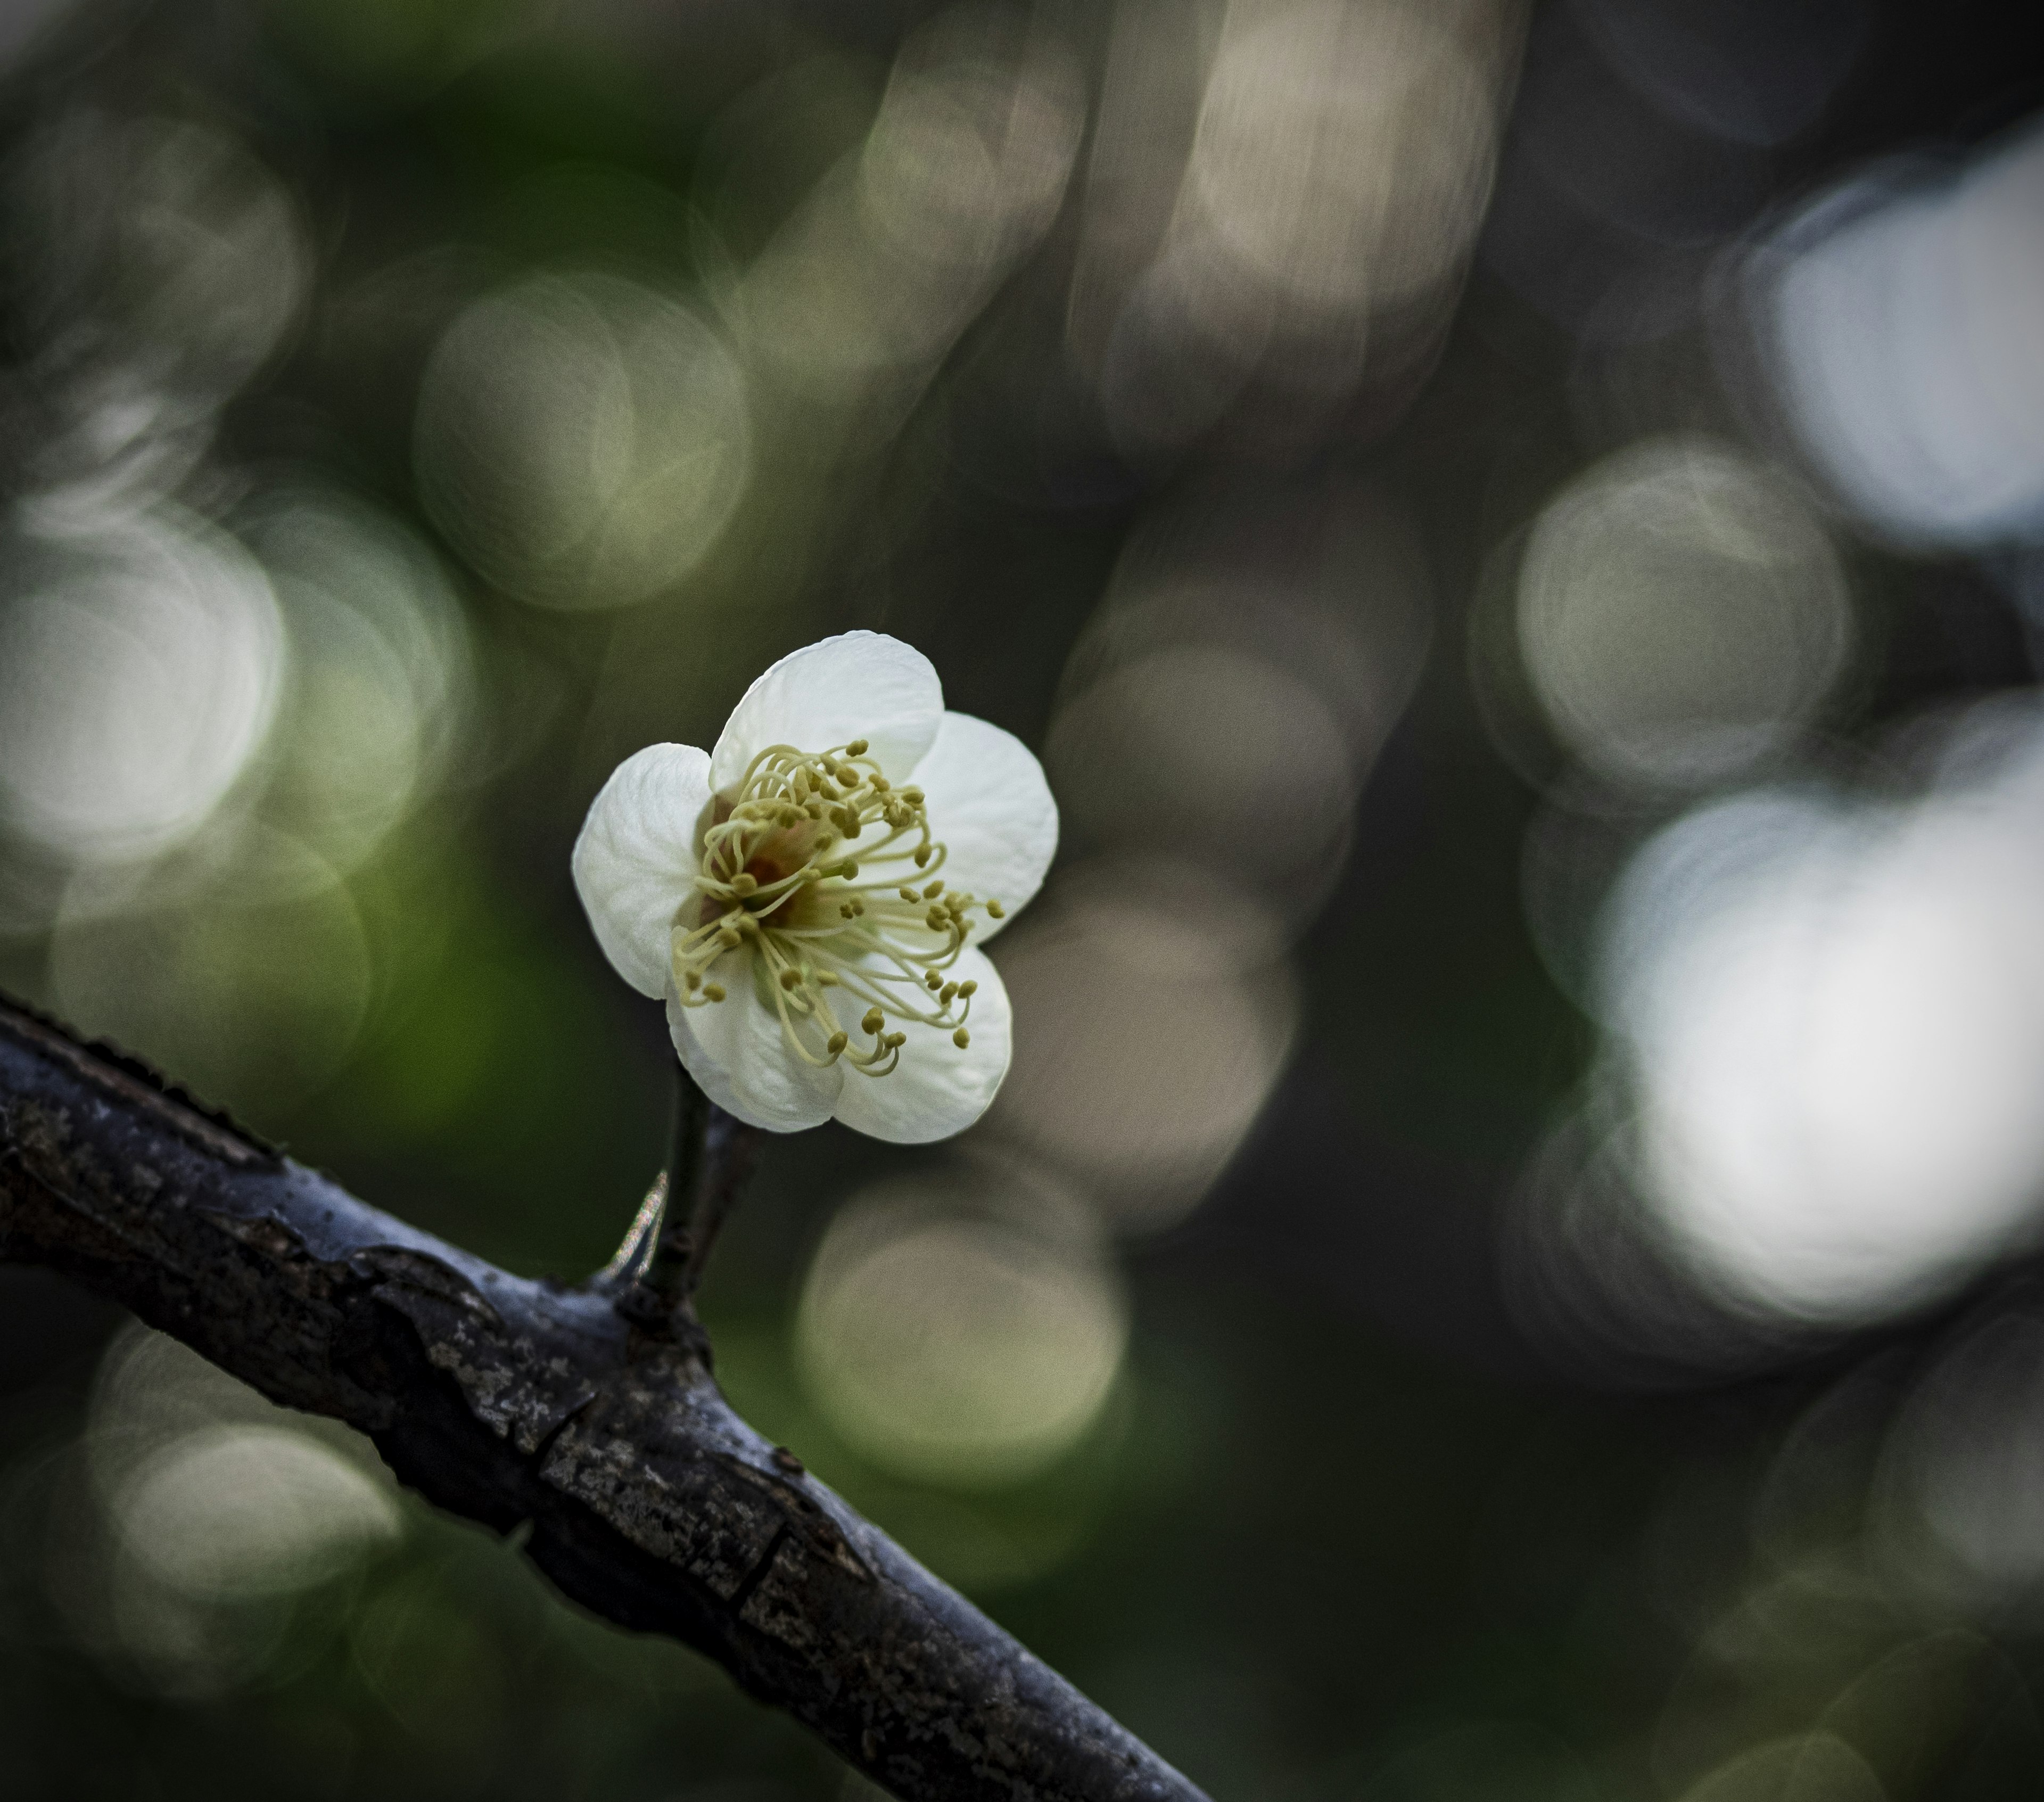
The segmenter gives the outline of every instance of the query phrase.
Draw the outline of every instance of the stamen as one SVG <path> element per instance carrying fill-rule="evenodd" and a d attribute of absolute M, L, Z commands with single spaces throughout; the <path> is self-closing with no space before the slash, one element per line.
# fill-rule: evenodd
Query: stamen
<path fill-rule="evenodd" d="M 936 1028 L 964 1049 L 974 983 L 951 976 L 982 907 L 997 918 L 1001 910 L 942 880 L 909 881 L 943 867 L 947 847 L 932 835 L 924 790 L 912 784 L 897 788 L 870 759 L 859 768 L 849 759 L 866 757 L 867 740 L 853 740 L 840 751 L 805 752 L 781 744 L 757 755 L 705 834 L 695 901 L 675 923 L 671 958 L 678 1005 L 690 1008 L 724 1001 L 726 987 L 706 978 L 721 958 L 758 956 L 785 1043 L 802 1061 L 817 1066 L 843 1059 L 863 1076 L 883 1077 L 896 1069 L 914 1027 Z M 835 989 L 865 1010 L 859 1024 L 869 1047 L 852 1049 L 853 1033 L 836 1018 L 826 992 Z M 843 855 L 853 840 L 861 842 L 860 856 Z M 862 865 L 872 866 L 872 880 L 861 882 Z"/>

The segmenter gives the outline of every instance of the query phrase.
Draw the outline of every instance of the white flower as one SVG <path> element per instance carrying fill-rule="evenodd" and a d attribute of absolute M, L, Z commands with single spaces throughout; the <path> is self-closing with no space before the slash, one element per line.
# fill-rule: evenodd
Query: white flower
<path fill-rule="evenodd" d="M 897 1143 L 924 1143 L 959 1132 L 985 1112 L 1010 1062 L 1010 1011 L 1004 985 L 979 945 L 1036 893 L 1056 847 L 1058 812 L 1037 760 L 1014 736 L 982 720 L 944 709 L 940 682 L 927 658 L 892 637 L 862 631 L 821 641 L 782 659 L 753 682 L 710 753 L 673 743 L 648 746 L 620 766 L 596 798 L 572 855 L 575 883 L 602 949 L 627 982 L 665 1001 L 680 1061 L 713 1101 L 750 1125 L 790 1132 L 835 1117 L 863 1133 Z"/>

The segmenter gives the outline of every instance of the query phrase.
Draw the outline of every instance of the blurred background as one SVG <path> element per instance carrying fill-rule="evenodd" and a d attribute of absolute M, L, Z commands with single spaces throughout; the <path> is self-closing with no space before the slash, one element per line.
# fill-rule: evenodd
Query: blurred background
<path fill-rule="evenodd" d="M 789 648 L 863 624 L 928 651 L 951 699 L 1040 750 L 1065 819 L 1050 886 L 997 948 L 1016 1006 L 1016 1064 L 993 1112 L 955 1143 L 898 1152 L 830 1128 L 774 1143 L 705 1300 L 736 1404 L 1220 1798 L 1384 1802 L 1876 1802 L 2035 1796 L 2044 1770 L 2044 68 L 2008 10 L 1965 0 L 1045 0 L 1034 6 L 861 0 L 0 0 L 0 986 L 139 1051 L 382 1206 L 521 1272 L 578 1278 L 608 1257 L 662 1156 L 670 1062 L 661 1017 L 604 965 L 567 881 L 572 836 L 614 763 L 649 740 L 709 743 L 747 681 Z M 429 1515 L 348 1434 L 284 1412 L 55 1279 L 0 1270 L 0 1752 L 12 1796 L 856 1800 L 874 1793 L 701 1659 L 582 1618 L 488 1535 Z"/>

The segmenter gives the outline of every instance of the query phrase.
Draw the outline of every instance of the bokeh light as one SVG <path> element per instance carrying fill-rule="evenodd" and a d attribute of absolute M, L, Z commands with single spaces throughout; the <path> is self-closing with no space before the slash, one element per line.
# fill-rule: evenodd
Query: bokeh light
<path fill-rule="evenodd" d="M 13 229 L 52 248 L 17 271 L 11 293 L 16 325 L 37 379 L 49 390 L 59 426 L 37 448 L 32 463 L 47 481 L 80 482 L 93 493 L 163 494 L 210 432 L 210 412 L 276 355 L 303 314 L 311 277 L 311 250 L 294 199 L 275 175 L 235 138 L 215 127 L 172 117 L 133 117 L 81 106 L 63 114 L 17 149 L 0 177 L 0 198 Z"/>
<path fill-rule="evenodd" d="M 414 447 L 422 494 L 441 528 L 481 573 L 521 598 L 552 607 L 603 609 L 627 605 L 678 581 L 711 550 L 743 494 L 751 466 L 751 428 L 745 378 L 720 336 L 690 309 L 623 277 L 590 274 L 536 276 L 483 298 L 462 314 L 437 345 L 421 386 Z"/>
<path fill-rule="evenodd" d="M 1127 544 L 1107 594 L 1069 656 L 1044 755 L 1060 798 L 1066 842 L 1112 855 L 1194 861 L 1296 924 L 1311 916 L 1340 870 L 1355 796 L 1416 681 L 1431 624 L 1430 575 L 1408 522 L 1383 495 L 1361 485 L 1258 484 L 1226 494 L 1202 493 L 1158 510 Z"/>
<path fill-rule="evenodd" d="M 1027 1218 L 988 1208 L 984 1186 L 936 1180 L 861 1191 L 834 1216 L 805 1278 L 796 1326 L 799 1367 L 818 1406 L 847 1440 L 886 1470 L 966 1489 L 1012 1483 L 1039 1473 L 1070 1451 L 1101 1415 L 1122 1364 L 1128 1327 L 1118 1284 L 1087 1233 L 1084 1211 L 1047 1217 L 1039 1195 Z"/>
<path fill-rule="evenodd" d="M 132 1327 L 111 1345 L 97 1374 L 92 1410 L 75 1453 L 79 1481 L 50 1542 L 46 1581 L 88 1644 L 148 1689 L 174 1695 L 217 1696 L 257 1678 L 280 1652 L 297 1598 L 313 1599 L 399 1544 L 405 1528 L 392 1484 L 367 1443 L 331 1424 L 311 1424 L 267 1401 L 175 1341 Z"/>
<path fill-rule="evenodd" d="M 965 329 L 999 279 L 1050 226 L 1062 197 L 1084 123 L 1083 86 L 1069 52 L 1048 25 L 990 7 L 963 6 L 939 14 L 903 44 L 866 135 L 828 170 L 751 263 L 732 301 L 744 341 L 758 367 L 790 398 L 840 409 L 904 387 L 911 399 L 929 368 Z"/>
<path fill-rule="evenodd" d="M 1058 891 L 1001 942 L 998 961 L 1016 1009 L 1015 1060 L 985 1128 L 1078 1180 L 1114 1220 L 1131 1228 L 1157 1228 L 1184 1216 L 1220 1171 L 1261 1111 L 1290 1051 L 1299 1010 L 1295 986 L 1281 959 L 1282 926 L 1254 894 L 1193 866 L 1102 862 L 1069 874 Z"/>
<path fill-rule="evenodd" d="M 1366 379 L 1395 380 L 1431 341 L 1441 298 L 1470 247 L 1490 188 L 1501 10 L 1480 4 L 1440 10 L 1384 0 L 1278 0 L 1226 10 L 1208 63 L 1185 44 L 1182 21 L 1167 6 L 1120 7 L 1088 185 L 1085 232 L 1070 314 L 1075 352 L 1093 372 L 1116 440 L 1135 455 L 1179 450 L 1211 432 L 1230 411 L 1268 392 L 1290 408 L 1258 416 L 1255 434 L 1287 437 Z"/>
<path fill-rule="evenodd" d="M 2019 1311 L 1990 1318 L 1961 1338 L 1927 1374 L 1895 1421 L 1885 1451 L 1879 1520 L 1897 1569 L 1936 1604 L 1962 1611 L 2017 1616 L 2036 1609 L 2044 1580 L 2044 1435 L 2036 1427 L 2039 1401 L 2044 1399 L 2044 1322 Z"/>
<path fill-rule="evenodd" d="M 2033 302 L 2044 275 L 2044 136 L 2029 128 L 1961 171 L 1911 163 L 1867 171 L 1814 202 L 1763 245 L 1746 267 L 1748 325 L 1770 378 L 1772 401 L 1819 473 L 1870 526 L 1911 544 L 1977 544 L 2010 536 L 2035 536 L 2044 519 L 2044 331 Z"/>
<path fill-rule="evenodd" d="M 1190 229 L 1210 231 L 1216 248 L 1305 316 L 1362 313 L 1407 300 L 1440 282 L 1468 246 L 1487 196 L 1492 124 L 1487 83 L 1449 24 L 1419 6 L 1302 0 L 1298 3 L 1230 11 L 1209 75 L 1181 204 Z"/>
<path fill-rule="evenodd" d="M 53 533 L 15 540 L 0 621 L 0 792 L 10 824 L 48 848 L 73 859 L 119 859 L 159 850 L 197 830 L 225 798 L 261 746 L 276 713 L 285 669 L 285 636 L 276 601 L 259 567 L 238 545 L 186 517 L 160 511 L 78 536 Z"/>
<path fill-rule="evenodd" d="M 2031 1230 L 2044 1196 L 2044 1118 L 2034 1103 L 2044 1074 L 2044 939 L 2030 901 L 2039 874 L 2035 806 L 2039 743 L 2034 720 L 2006 732 L 1997 763 L 1967 767 L 1907 807 L 1841 801 L 1816 790 L 1758 794 L 1706 807 L 1650 840 L 1620 883 L 1611 905 L 1604 976 L 1605 1009 L 1619 1032 L 1639 1101 L 1638 1173 L 1649 1197 L 1704 1272 L 1747 1301 L 1815 1318 L 1860 1318 L 1892 1312 L 1947 1288 Z"/>
<path fill-rule="evenodd" d="M 367 1548 L 398 1536 L 398 1509 L 390 1496 L 347 1460 L 294 1430 L 270 1427 L 222 1427 L 198 1431 L 161 1450 L 134 1472 L 112 1504 L 124 1546 L 159 1581 L 186 1596 L 232 1600 L 310 1587 L 349 1567 Z"/>
<path fill-rule="evenodd" d="M 472 704 L 472 655 L 465 616 L 432 553 L 396 521 L 346 495 L 279 487 L 244 522 L 244 539 L 267 568 L 287 621 L 292 655 L 282 726 L 265 796 L 266 809 L 343 870 L 359 863 L 456 764 Z"/>
<path fill-rule="evenodd" d="M 1519 575 L 1517 632 L 1531 685 L 1556 733 L 1589 767 L 1618 782 L 1700 786 L 1739 773 L 1784 748 L 1819 706 L 1838 678 L 1852 644 L 1854 622 L 1843 573 L 1822 527 L 1788 482 L 1727 447 L 1688 438 L 1635 444 L 1581 475 L 1545 509 L 1527 541 Z"/>

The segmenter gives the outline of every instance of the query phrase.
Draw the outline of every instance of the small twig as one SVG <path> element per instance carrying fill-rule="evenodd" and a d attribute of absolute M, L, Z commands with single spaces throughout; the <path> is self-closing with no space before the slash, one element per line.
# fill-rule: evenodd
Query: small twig
<path fill-rule="evenodd" d="M 664 1168 L 655 1178 L 616 1254 L 593 1280 L 593 1287 L 620 1290 L 642 1277 L 651 1257 L 653 1242 L 663 1220 L 668 1190 L 668 1175 Z"/>

